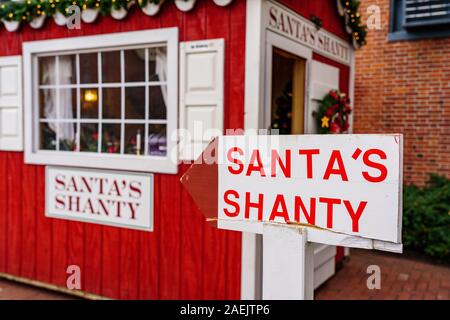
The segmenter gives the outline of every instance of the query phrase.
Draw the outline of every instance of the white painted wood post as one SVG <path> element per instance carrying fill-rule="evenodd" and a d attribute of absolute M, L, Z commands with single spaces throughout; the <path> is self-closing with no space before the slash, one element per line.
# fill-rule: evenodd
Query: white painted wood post
<path fill-rule="evenodd" d="M 293 300 L 313 300 L 313 294 L 314 266 L 313 259 L 314 253 L 312 243 L 307 242 L 307 228 L 294 228 L 284 225 L 268 224 L 264 224 L 263 235 L 263 299 L 268 300 L 276 300 L 280 299 Z"/>

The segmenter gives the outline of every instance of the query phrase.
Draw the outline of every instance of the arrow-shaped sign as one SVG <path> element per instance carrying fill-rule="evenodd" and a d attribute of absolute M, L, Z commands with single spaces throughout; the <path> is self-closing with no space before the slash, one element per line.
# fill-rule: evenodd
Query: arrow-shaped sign
<path fill-rule="evenodd" d="M 217 154 L 218 138 L 215 138 L 210 142 L 206 148 L 198 158 L 191 166 L 186 173 L 182 176 L 180 180 L 192 198 L 199 209 L 211 225 L 217 226 L 218 208 L 218 171 Z"/>
<path fill-rule="evenodd" d="M 218 228 L 250 232 L 262 233 L 264 223 L 283 224 L 294 227 L 309 226 L 309 238 L 315 242 L 394 251 L 401 251 L 401 229 L 402 135 L 299 135 L 277 136 L 245 136 L 222 136 L 213 140 L 180 180 L 184 185 L 201 211 L 210 222 L 217 222 Z"/>

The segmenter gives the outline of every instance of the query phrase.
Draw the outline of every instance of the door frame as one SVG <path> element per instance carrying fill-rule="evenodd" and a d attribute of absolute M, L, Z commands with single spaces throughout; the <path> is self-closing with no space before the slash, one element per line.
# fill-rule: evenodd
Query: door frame
<path fill-rule="evenodd" d="M 266 40 L 264 72 L 264 101 L 262 105 L 262 110 L 260 110 L 262 117 L 262 124 L 263 128 L 267 128 L 270 126 L 271 114 L 272 88 L 272 75 L 273 53 L 274 48 L 280 49 L 293 55 L 306 60 L 305 66 L 304 97 L 304 127 L 306 130 L 306 119 L 308 107 L 309 85 L 309 75 L 312 58 L 312 50 L 288 38 L 275 33 L 267 29 L 266 34 Z"/>

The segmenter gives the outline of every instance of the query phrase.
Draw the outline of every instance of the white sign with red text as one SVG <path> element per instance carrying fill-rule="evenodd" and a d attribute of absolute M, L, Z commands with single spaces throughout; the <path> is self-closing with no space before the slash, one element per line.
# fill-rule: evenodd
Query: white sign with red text
<path fill-rule="evenodd" d="M 46 217 L 57 218 L 88 222 L 119 227 L 152 231 L 153 227 L 153 174 L 142 174 L 114 172 L 102 170 L 95 170 L 60 167 L 46 167 Z"/>
<path fill-rule="evenodd" d="M 301 135 L 279 136 L 219 136 L 218 151 L 218 228 L 259 233 L 263 233 L 263 224 L 267 222 L 308 226 L 341 234 L 401 244 L 402 136 L 397 134 L 393 135 Z"/>

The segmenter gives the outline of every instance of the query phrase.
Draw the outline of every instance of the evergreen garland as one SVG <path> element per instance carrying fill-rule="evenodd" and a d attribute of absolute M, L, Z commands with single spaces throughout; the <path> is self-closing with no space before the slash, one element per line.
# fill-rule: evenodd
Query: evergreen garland
<path fill-rule="evenodd" d="M 365 37 L 366 39 L 367 30 L 366 26 L 362 22 L 362 18 L 359 12 L 360 0 L 337 0 L 338 7 L 338 11 L 340 15 L 345 17 L 346 27 L 348 32 L 352 34 L 352 38 L 354 42 L 354 47 L 358 48 L 366 44 Z"/>
<path fill-rule="evenodd" d="M 100 13 L 105 16 L 110 14 L 112 9 L 117 10 L 123 8 L 128 9 L 133 4 L 134 0 L 27 0 L 19 2 L 15 1 L 4 1 L 0 0 L 0 19 L 7 21 L 30 21 L 42 15 L 49 17 L 58 12 L 59 12 L 66 16 L 70 15 L 68 8 L 74 5 L 79 6 L 82 10 L 93 9 L 99 9 Z M 156 4 L 160 2 L 160 0 L 148 0 L 148 1 Z"/>

